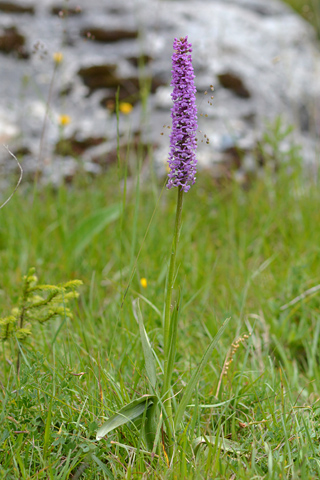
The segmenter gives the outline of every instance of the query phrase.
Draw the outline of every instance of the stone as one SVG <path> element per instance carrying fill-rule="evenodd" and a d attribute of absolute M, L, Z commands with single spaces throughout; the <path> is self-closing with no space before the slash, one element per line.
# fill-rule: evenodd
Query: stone
<path fill-rule="evenodd" d="M 7 115 L 0 115 L 0 144 L 3 145 L 3 144 L 7 145 L 13 142 L 17 136 L 18 136 L 20 131 L 18 127 L 13 120 L 10 120 L 10 115 L 6 116 Z M 1 153 L 4 154 L 6 152 L 2 151 Z M 1 154 L 0 155 L 0 160 L 1 158 Z"/>
<path fill-rule="evenodd" d="M 138 56 L 131 56 L 127 58 L 127 61 L 137 68 L 140 66 L 144 66 L 150 64 L 151 61 L 153 60 L 151 56 L 145 54 L 141 54 Z"/>
<path fill-rule="evenodd" d="M 42 171 L 42 180 L 44 184 L 49 184 L 54 187 L 58 188 L 62 182 L 71 183 L 74 177 L 79 169 L 78 163 L 75 158 L 71 156 L 65 157 L 60 157 L 56 156 L 53 162 L 46 163 Z"/>
<path fill-rule="evenodd" d="M 104 43 L 111 43 L 123 40 L 134 39 L 138 39 L 138 30 L 116 29 L 107 29 L 96 27 L 88 27 L 81 30 L 81 35 L 86 38 L 99 42 Z"/>
<path fill-rule="evenodd" d="M 18 14 L 29 14 L 33 15 L 35 13 L 35 9 L 33 5 L 31 4 L 26 4 L 26 5 L 4 1 L 0 1 L 0 10 L 1 12 Z"/>
<path fill-rule="evenodd" d="M 289 148 L 292 139 L 301 144 L 307 164 L 315 164 L 320 124 L 320 62 L 319 45 L 312 27 L 279 0 L 128 0 L 89 0 L 70 0 L 67 5 L 51 0 L 31 3 L 27 0 L 11 1 L 0 2 L 0 55 L 1 71 L 0 94 L 0 120 L 7 126 L 0 130 L 3 140 L 23 157 L 25 169 L 31 171 L 40 155 L 43 182 L 47 174 L 51 179 L 55 164 L 69 158 L 68 169 L 61 170 L 71 181 L 79 163 L 74 159 L 80 156 L 89 171 L 102 171 L 116 160 L 117 122 L 115 112 L 115 97 L 119 88 L 119 101 L 131 105 L 119 113 L 120 144 L 125 156 L 129 130 L 135 140 L 153 146 L 156 169 L 164 174 L 169 145 L 171 96 L 171 58 L 173 38 L 187 34 L 193 45 L 193 59 L 199 116 L 198 155 L 199 165 L 219 176 L 234 170 L 253 170 L 253 161 L 267 125 L 281 116 L 283 125 L 294 124 L 295 130 L 284 141 L 283 148 Z M 1 172 L 5 171 L 6 153 L 3 148 L 0 152 Z M 54 62 L 53 53 L 62 51 L 64 59 L 59 65 Z M 70 118 L 69 125 L 60 125 L 63 114 Z M 134 162 L 135 145 L 129 162 Z M 63 181 L 60 173 L 53 182 Z M 145 163 L 149 155 L 144 151 Z"/>
<path fill-rule="evenodd" d="M 66 16 L 77 15 L 82 13 L 82 8 L 78 6 L 74 7 L 66 7 L 66 5 L 61 4 L 52 6 L 51 10 L 51 14 L 60 16 L 62 18 Z"/>
<path fill-rule="evenodd" d="M 7 54 L 13 53 L 15 55 L 19 58 L 25 59 L 29 58 L 29 54 L 25 51 L 25 38 L 18 30 L 14 25 L 9 27 L 5 28 L 0 31 L 0 52 Z"/>
<path fill-rule="evenodd" d="M 81 156 L 87 149 L 105 142 L 107 138 L 101 137 L 77 138 L 75 134 L 68 138 L 63 138 L 59 140 L 56 144 L 55 149 L 55 153 L 56 153 L 62 156 L 71 156 L 69 155 L 77 156 Z"/>
<path fill-rule="evenodd" d="M 84 67 L 79 69 L 78 74 L 82 79 L 85 85 L 92 91 L 96 89 L 115 87 L 117 87 L 119 83 L 119 80 L 116 75 L 117 65 L 115 64 L 105 64 L 103 65 L 96 65 L 88 67 Z"/>
<path fill-rule="evenodd" d="M 250 98 L 251 94 L 247 88 L 244 84 L 242 79 L 232 72 L 228 70 L 228 72 L 221 73 L 217 75 L 218 80 L 220 85 L 225 88 L 228 89 L 232 90 L 237 96 L 244 98 Z"/>

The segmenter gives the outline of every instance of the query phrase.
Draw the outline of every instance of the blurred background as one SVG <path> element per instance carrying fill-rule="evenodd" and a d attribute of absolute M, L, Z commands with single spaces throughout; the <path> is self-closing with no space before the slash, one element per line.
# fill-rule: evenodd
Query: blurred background
<path fill-rule="evenodd" d="M 257 152 L 267 125 L 274 130 L 281 124 L 294 127 L 294 132 L 282 139 L 279 149 L 290 150 L 292 138 L 301 146 L 305 164 L 317 165 L 316 151 L 319 132 L 320 65 L 319 52 L 319 3 L 315 0 L 271 0 L 267 2 L 263 0 L 118 0 L 93 0 L 89 5 L 83 0 L 54 1 L 10 0 L 0 2 L 0 57 L 1 61 L 0 108 L 0 142 L 7 145 L 23 164 L 25 179 L 33 180 L 36 174 L 42 183 L 56 185 L 71 180 L 78 171 L 94 176 L 103 173 L 117 160 L 117 131 L 122 153 L 131 145 L 128 162 L 130 170 L 135 164 L 138 144 L 145 161 L 142 176 L 149 177 L 151 164 L 153 173 L 161 178 L 165 175 L 170 127 L 171 89 L 170 85 L 172 44 L 174 36 L 188 35 L 193 45 L 193 57 L 198 93 L 199 122 L 198 155 L 199 165 L 218 178 L 236 175 L 240 182 L 245 182 L 257 169 L 262 161 Z M 9 172 L 16 172 L 16 165 L 3 147 L 0 152 L 0 174 L 2 190 L 7 186 Z M 119 88 L 119 123 L 116 119 L 116 93 Z"/>

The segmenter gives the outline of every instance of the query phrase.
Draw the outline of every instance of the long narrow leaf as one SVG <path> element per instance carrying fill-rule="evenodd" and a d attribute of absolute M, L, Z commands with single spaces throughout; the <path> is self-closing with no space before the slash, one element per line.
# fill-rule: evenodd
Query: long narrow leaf
<path fill-rule="evenodd" d="M 51 399 L 48 411 L 45 429 L 44 438 L 44 445 L 43 449 L 44 453 L 44 458 L 48 457 L 47 456 L 49 446 L 50 442 L 50 431 L 51 425 L 52 405 L 52 397 Z"/>
<path fill-rule="evenodd" d="M 158 402 L 155 401 L 152 406 L 148 409 L 146 413 L 146 417 L 144 427 L 144 431 L 146 443 L 147 447 L 150 452 L 154 450 L 158 441 L 157 438 L 157 434 L 159 423 L 159 417 L 160 417 L 159 413 Z M 161 425 L 161 420 L 160 423 Z"/>
<path fill-rule="evenodd" d="M 177 410 L 174 421 L 175 425 L 175 429 L 177 429 L 181 422 L 185 411 L 189 402 L 193 392 L 200 378 L 201 374 L 211 355 L 227 326 L 230 320 L 228 317 L 218 331 L 216 335 L 208 347 L 201 360 L 199 364 L 191 378 L 187 386 L 183 396 Z"/>
<path fill-rule="evenodd" d="M 77 227 L 73 231 L 68 239 L 67 247 L 67 251 L 77 258 L 90 243 L 96 235 L 100 233 L 108 224 L 119 218 L 121 209 L 119 204 L 116 204 L 109 207 L 98 210 L 91 215 L 83 219 Z"/>
<path fill-rule="evenodd" d="M 124 407 L 118 412 L 109 418 L 100 428 L 97 432 L 96 437 L 97 440 L 101 440 L 106 434 L 124 424 L 129 423 L 141 416 L 144 413 L 146 406 L 148 410 L 157 400 L 157 397 L 153 395 L 145 395 L 137 399 Z"/>
<path fill-rule="evenodd" d="M 153 388 L 155 388 L 156 384 L 156 370 L 155 361 L 150 342 L 143 323 L 143 319 L 140 308 L 139 303 L 139 299 L 133 300 L 133 312 L 139 326 L 141 340 L 145 361 L 145 366 L 148 378 Z"/>
<path fill-rule="evenodd" d="M 239 453 L 245 451 L 245 449 L 238 442 L 232 441 L 222 437 L 210 436 L 202 436 L 195 439 L 192 444 L 195 455 L 201 445 L 206 445 L 210 444 L 217 447 L 222 450 L 228 452 Z"/>
<path fill-rule="evenodd" d="M 110 480 L 114 480 L 114 477 L 111 471 L 107 467 L 96 455 L 92 454 L 91 455 L 92 458 L 100 468 L 107 476 Z"/>
<path fill-rule="evenodd" d="M 146 303 L 157 313 L 158 317 L 162 320 L 162 313 L 160 311 L 151 301 L 141 294 L 137 292 L 133 292 Z"/>

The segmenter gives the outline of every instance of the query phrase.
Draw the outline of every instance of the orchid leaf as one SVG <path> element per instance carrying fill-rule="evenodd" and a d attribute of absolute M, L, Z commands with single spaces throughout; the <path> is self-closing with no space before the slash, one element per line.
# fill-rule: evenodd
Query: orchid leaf
<path fill-rule="evenodd" d="M 155 400 L 151 407 L 147 409 L 144 430 L 145 438 L 147 447 L 150 452 L 155 451 L 157 444 L 159 440 L 160 427 L 162 422 L 161 417 L 158 406 L 158 402 Z"/>
<path fill-rule="evenodd" d="M 137 399 L 125 406 L 118 412 L 112 416 L 101 426 L 97 432 L 96 437 L 97 440 L 100 440 L 106 435 L 113 430 L 124 424 L 133 422 L 135 420 L 139 417 L 142 416 L 146 408 L 148 409 L 157 401 L 157 397 L 153 395 L 145 395 Z"/>

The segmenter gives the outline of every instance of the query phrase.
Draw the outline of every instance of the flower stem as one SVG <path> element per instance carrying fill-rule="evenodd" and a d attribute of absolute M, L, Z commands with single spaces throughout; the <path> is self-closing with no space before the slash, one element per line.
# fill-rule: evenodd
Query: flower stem
<path fill-rule="evenodd" d="M 171 319 L 171 306 L 173 286 L 174 286 L 175 274 L 176 256 L 180 233 L 182 216 L 183 196 L 183 190 L 178 187 L 178 192 L 175 223 L 170 259 L 169 269 L 165 302 L 164 327 L 164 378 L 162 395 L 167 417 L 167 424 L 171 431 L 167 432 L 169 437 L 169 445 L 171 445 L 173 440 L 173 425 L 170 387 L 171 383 L 172 366 L 168 365 L 170 350 L 170 331 L 172 331 Z M 175 357 L 171 355 L 171 359 Z"/>

